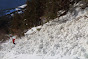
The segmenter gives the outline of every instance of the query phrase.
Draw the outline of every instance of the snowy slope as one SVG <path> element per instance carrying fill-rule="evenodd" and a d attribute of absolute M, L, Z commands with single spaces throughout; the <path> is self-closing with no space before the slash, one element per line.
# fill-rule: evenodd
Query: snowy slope
<path fill-rule="evenodd" d="M 60 17 L 60 19 L 56 18 L 56 19 L 53 20 L 55 21 L 51 21 L 47 23 L 42 26 L 34 27 L 31 29 L 26 33 L 25 32 L 25 36 L 20 39 L 21 38 L 16 39 L 16 45 L 13 45 L 12 43 L 12 39 L 11 39 L 0 45 L 1 50 L 0 51 L 0 59 L 88 59 L 88 8 L 87 8 L 84 10 L 82 10 L 78 8 L 76 8 L 75 11 L 76 12 L 78 13 L 74 15 L 68 12 L 68 14 L 64 16 Z M 67 19 L 69 21 L 63 21 Z"/>

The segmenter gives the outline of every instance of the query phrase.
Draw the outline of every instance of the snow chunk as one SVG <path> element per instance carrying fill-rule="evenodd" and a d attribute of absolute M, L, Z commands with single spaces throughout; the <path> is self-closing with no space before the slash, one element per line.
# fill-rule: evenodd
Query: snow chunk
<path fill-rule="evenodd" d="M 24 4 L 24 5 L 17 7 L 19 8 L 23 8 L 27 6 L 27 4 Z"/>
<path fill-rule="evenodd" d="M 38 30 L 36 29 L 41 29 L 42 26 L 36 26 L 38 27 L 34 27 L 28 30 L 25 34 L 25 35 L 29 35 L 34 33 Z"/>

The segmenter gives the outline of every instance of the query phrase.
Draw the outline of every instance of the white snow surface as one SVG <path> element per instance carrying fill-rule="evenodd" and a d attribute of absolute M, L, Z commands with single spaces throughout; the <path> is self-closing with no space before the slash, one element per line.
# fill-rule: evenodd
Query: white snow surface
<path fill-rule="evenodd" d="M 23 8 L 24 8 L 28 5 L 26 4 L 19 6 L 16 8 L 17 11 L 22 9 Z"/>
<path fill-rule="evenodd" d="M 15 45 L 13 44 L 11 39 L 5 42 L 0 45 L 0 59 L 88 59 L 88 8 L 84 9 L 86 10 L 78 11 L 78 14 L 74 16 L 71 15 L 69 13 L 66 15 L 59 19 L 57 18 L 53 20 L 55 21 L 51 21 L 47 23 L 42 26 L 34 27 L 27 32 L 26 32 L 24 37 L 21 37 L 21 40 L 20 38 L 16 39 L 15 43 L 17 44 Z M 64 22 L 59 20 L 62 19 L 67 19 L 70 21 Z M 67 17 L 68 15 L 69 14 L 70 17 Z M 77 8 L 76 10 L 78 10 Z M 40 29 L 42 30 L 39 30 Z"/>
<path fill-rule="evenodd" d="M 25 5 L 19 6 L 19 8 L 23 8 L 27 6 L 27 4 L 23 4 Z"/>

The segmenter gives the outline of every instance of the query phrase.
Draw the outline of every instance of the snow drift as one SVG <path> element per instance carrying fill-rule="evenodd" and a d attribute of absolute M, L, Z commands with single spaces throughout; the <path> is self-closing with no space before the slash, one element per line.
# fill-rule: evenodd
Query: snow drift
<path fill-rule="evenodd" d="M 43 25 L 44 26 L 35 27 L 31 29 L 26 33 L 25 32 L 25 36 L 20 39 L 21 38 L 16 39 L 16 45 L 14 45 L 12 44 L 12 40 L 6 41 L 6 42 L 1 44 L 0 47 L 1 48 L 0 51 L 0 59 L 88 59 L 88 8 L 86 8 L 83 10 L 82 10 L 78 8 L 75 9 L 76 14 L 74 14 L 74 11 L 72 15 L 69 11 L 68 14 L 59 18 L 59 19 L 57 18 L 52 21 L 49 22 Z M 69 21 L 64 21 L 66 19 Z"/>

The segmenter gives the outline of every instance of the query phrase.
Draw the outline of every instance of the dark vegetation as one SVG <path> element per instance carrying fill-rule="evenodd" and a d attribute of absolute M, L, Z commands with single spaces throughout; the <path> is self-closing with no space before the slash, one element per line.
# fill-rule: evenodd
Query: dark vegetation
<path fill-rule="evenodd" d="M 9 37 L 5 35 L 8 34 L 9 34 L 10 20 L 13 19 L 8 17 L 10 16 L 4 16 L 0 17 L 0 41 L 6 41 L 4 40 L 9 38 Z"/>
<path fill-rule="evenodd" d="M 30 28 L 36 26 L 43 24 L 43 21 L 46 20 L 53 19 L 57 17 L 58 17 L 57 14 L 58 11 L 62 10 L 66 11 L 64 13 L 59 16 L 61 16 L 66 14 L 69 10 L 70 6 L 71 6 L 75 3 L 77 3 L 81 0 L 72 0 L 74 1 L 70 0 L 33 0 L 29 1 L 27 0 L 26 4 L 28 5 L 23 9 L 25 9 L 24 13 L 20 14 L 19 14 L 16 12 L 13 17 L 10 17 L 10 18 L 6 16 L 1 17 L 0 20 L 0 33 L 5 32 L 7 34 L 11 34 L 21 36 L 23 35 L 24 31 L 25 30 Z M 3 36 L 0 35 L 2 38 Z"/>

